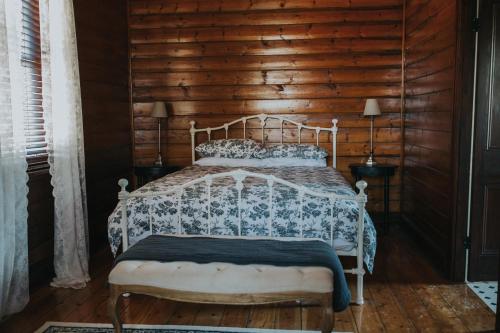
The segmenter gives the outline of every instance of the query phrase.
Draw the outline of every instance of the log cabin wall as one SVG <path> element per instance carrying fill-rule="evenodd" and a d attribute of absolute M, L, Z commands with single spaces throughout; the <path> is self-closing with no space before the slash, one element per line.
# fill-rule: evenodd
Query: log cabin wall
<path fill-rule="evenodd" d="M 107 243 L 107 218 L 117 204 L 118 178 L 131 178 L 132 163 L 131 148 L 130 101 L 128 79 L 129 73 L 128 66 L 127 9 L 126 2 L 121 0 L 74 0 L 78 52 L 80 72 L 84 133 L 90 246 L 93 252 Z"/>
<path fill-rule="evenodd" d="M 29 170 L 28 174 L 29 176 L 28 186 L 29 190 L 28 197 L 28 252 L 30 289 L 34 289 L 54 276 L 53 258 L 54 254 L 54 201 L 52 195 L 53 188 L 50 183 L 51 178 L 47 166 L 37 170 Z"/>
<path fill-rule="evenodd" d="M 453 151 L 454 141 L 455 85 L 457 44 L 457 2 L 445 0 L 407 0 L 406 6 L 405 61 L 405 97 L 404 168 L 402 198 L 402 218 L 416 233 L 433 255 L 437 262 L 447 271 L 451 259 L 453 215 L 454 159 Z"/>
<path fill-rule="evenodd" d="M 340 129 L 338 136 L 338 168 L 351 180 L 348 163 L 364 161 L 369 151 L 369 120 L 361 117 L 366 97 L 378 97 L 383 113 L 375 122 L 375 151 L 379 162 L 400 164 L 401 146 L 401 53 L 403 9 L 401 0 L 327 0 L 207 1 L 129 0 L 129 34 L 133 107 L 134 161 L 136 165 L 151 165 L 156 158 L 157 132 L 157 121 L 149 116 L 153 101 L 165 101 L 171 103 L 171 115 L 168 120 L 168 130 L 163 131 L 162 155 L 169 165 L 191 165 L 190 153 L 189 120 L 195 120 L 198 127 L 208 127 L 246 115 L 262 113 L 282 114 L 311 125 L 330 127 L 332 117 L 338 118 Z M 373 211 L 381 211 L 383 207 L 380 180 L 368 180 L 371 186 L 369 208 Z M 400 170 L 391 181 L 391 211 L 399 211 Z M 269 123 L 266 138 L 266 142 L 279 142 L 278 124 Z M 260 140 L 259 124 L 248 124 L 247 136 Z M 297 142 L 297 131 L 284 128 L 285 142 Z M 320 138 L 320 144 L 331 151 L 331 136 L 325 135 Z M 312 132 L 302 131 L 302 142 L 315 142 Z M 241 129 L 235 129 L 231 134 L 235 137 L 243 135 Z"/>

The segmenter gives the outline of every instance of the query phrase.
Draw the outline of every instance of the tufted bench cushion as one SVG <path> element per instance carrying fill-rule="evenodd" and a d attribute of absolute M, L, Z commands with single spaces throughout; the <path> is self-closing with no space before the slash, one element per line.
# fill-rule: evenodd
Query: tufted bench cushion
<path fill-rule="evenodd" d="M 303 292 L 326 293 L 333 291 L 333 274 L 330 269 L 323 267 L 298 267 L 294 266 L 282 267 L 267 265 L 240 265 L 225 263 L 216 263 L 200 264 L 192 262 L 179 261 L 175 262 L 139 261 L 121 261 L 114 267 L 109 276 L 109 283 L 117 285 L 137 285 L 204 293 L 236 294 L 247 293 L 293 292 L 298 291 Z"/>

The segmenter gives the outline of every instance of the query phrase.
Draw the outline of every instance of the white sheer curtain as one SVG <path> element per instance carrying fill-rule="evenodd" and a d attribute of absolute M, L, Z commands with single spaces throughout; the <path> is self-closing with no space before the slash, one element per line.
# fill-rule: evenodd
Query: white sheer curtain
<path fill-rule="evenodd" d="M 71 0 L 40 0 L 40 17 L 44 114 L 48 145 L 50 172 L 52 177 L 53 193 L 55 201 L 55 244 L 54 265 L 56 276 L 52 282 L 52 286 L 60 287 L 83 288 L 89 280 L 88 267 L 88 240 L 84 148 L 79 70 L 73 5 Z"/>
<path fill-rule="evenodd" d="M 29 300 L 28 281 L 27 199 L 27 167 L 25 147 L 23 109 L 23 70 L 21 66 L 21 52 L 19 43 L 21 30 L 20 1 L 0 0 L 0 317 L 22 310 Z"/>

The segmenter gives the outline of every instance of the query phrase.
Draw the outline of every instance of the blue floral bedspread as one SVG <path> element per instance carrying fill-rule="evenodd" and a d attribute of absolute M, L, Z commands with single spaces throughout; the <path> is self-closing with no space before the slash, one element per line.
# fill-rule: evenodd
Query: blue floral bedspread
<path fill-rule="evenodd" d="M 210 192 L 210 211 L 208 207 L 208 188 L 205 181 L 187 188 L 182 193 L 179 231 L 178 199 L 175 193 L 160 196 L 136 197 L 129 199 L 127 205 L 129 246 L 151 234 L 151 227 L 153 234 L 174 234 L 207 235 L 209 230 L 211 235 L 238 236 L 238 194 L 233 177 L 213 179 Z M 305 238 L 321 238 L 330 242 L 332 214 L 333 208 L 333 240 L 342 240 L 356 246 L 358 207 L 356 201 L 336 200 L 333 205 L 326 199 L 305 195 L 303 199 L 302 222 L 302 233 Z M 341 195 L 356 195 L 340 172 L 328 167 L 295 167 L 259 168 L 243 167 L 247 171 L 272 175 L 319 192 L 335 193 Z M 241 218 L 241 236 L 269 236 L 269 188 L 265 180 L 248 176 L 243 183 Z M 301 217 L 299 196 L 295 189 L 274 183 L 273 191 L 271 235 L 275 237 L 300 237 L 300 225 Z M 213 166 L 191 166 L 147 184 L 134 192 L 148 194 L 169 189 L 205 175 L 231 171 L 237 168 Z M 364 260 L 369 271 L 372 272 L 376 246 L 376 232 L 370 217 L 365 212 L 364 231 Z M 108 219 L 108 237 L 112 251 L 115 255 L 121 242 L 121 210 L 119 204 Z"/>

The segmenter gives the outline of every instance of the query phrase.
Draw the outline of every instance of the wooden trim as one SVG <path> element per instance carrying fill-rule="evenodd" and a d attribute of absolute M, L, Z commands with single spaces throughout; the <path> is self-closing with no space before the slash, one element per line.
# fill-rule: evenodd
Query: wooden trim
<path fill-rule="evenodd" d="M 472 118 L 474 79 L 474 46 L 475 34 L 472 30 L 472 19 L 475 15 L 476 5 L 476 0 L 469 0 L 465 1 L 457 1 L 458 10 L 457 27 L 457 50 L 456 63 L 455 110 L 453 121 L 453 157 L 452 161 L 453 183 L 453 211 L 450 255 L 449 274 L 452 280 L 460 282 L 465 281 L 465 253 L 464 242 L 466 234 L 468 215 L 468 198 L 470 163 L 470 150 L 472 127 Z"/>
<path fill-rule="evenodd" d="M 127 30 L 127 45 L 128 67 L 128 81 L 129 103 L 129 108 L 130 130 L 130 138 L 131 142 L 130 149 L 131 152 L 130 157 L 130 165 L 134 166 L 135 162 L 135 130 L 133 98 L 133 88 L 132 65 L 132 53 L 130 39 L 131 34 L 130 29 L 130 2 L 126 0 Z M 135 177 L 132 177 L 132 185 L 135 189 L 137 185 L 137 181 Z"/>
<path fill-rule="evenodd" d="M 238 294 L 206 293 L 201 292 L 185 291 L 148 286 L 138 285 L 118 285 L 109 283 L 111 290 L 120 294 L 130 293 L 147 295 L 179 302 L 187 302 L 203 304 L 247 305 L 261 305 L 296 301 L 305 302 L 309 304 L 319 305 L 323 304 L 324 299 L 333 297 L 331 293 L 317 293 L 296 291 L 292 292 L 265 293 L 253 294 L 242 293 Z"/>
<path fill-rule="evenodd" d="M 116 333 L 122 333 L 121 321 L 117 307 L 119 297 L 126 293 L 130 293 L 147 295 L 159 298 L 182 302 L 205 304 L 244 305 L 260 305 L 296 301 L 319 305 L 323 308 L 323 314 L 322 333 L 329 333 L 333 330 L 335 321 L 332 306 L 333 301 L 332 297 L 332 293 L 318 293 L 294 291 L 295 292 L 272 293 L 250 294 L 227 294 L 205 293 L 175 290 L 156 287 L 136 285 L 118 285 L 110 283 L 110 295 L 108 301 L 108 311 L 112 320 Z"/>

